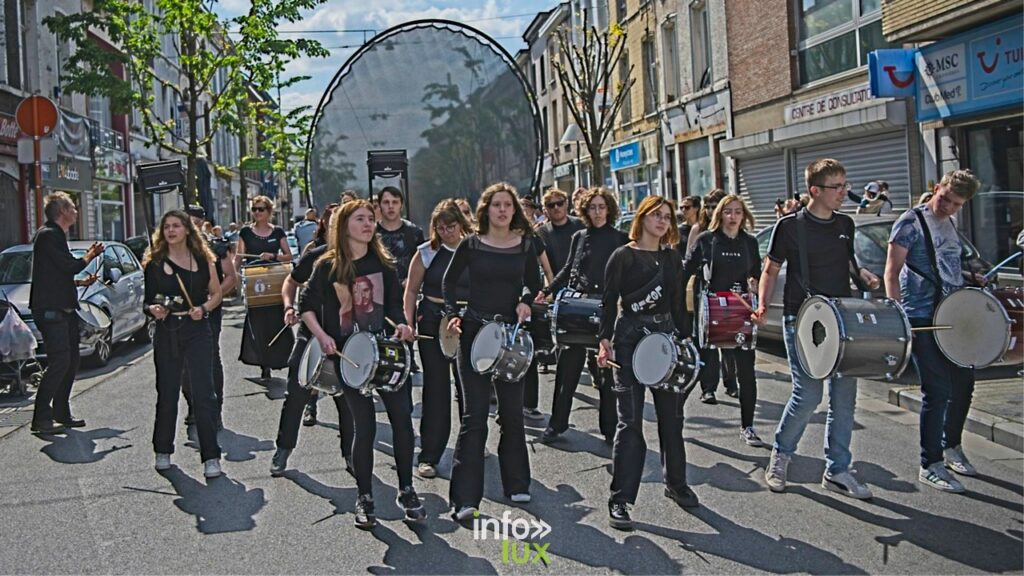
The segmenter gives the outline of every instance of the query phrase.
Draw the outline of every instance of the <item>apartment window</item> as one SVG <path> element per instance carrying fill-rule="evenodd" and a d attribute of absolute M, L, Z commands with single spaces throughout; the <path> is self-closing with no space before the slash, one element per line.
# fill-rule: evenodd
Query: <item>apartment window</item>
<path fill-rule="evenodd" d="M 541 93 L 542 92 L 546 91 L 547 87 L 546 74 L 546 57 L 542 54 L 539 65 L 539 81 Z"/>
<path fill-rule="evenodd" d="M 109 97 L 101 95 L 90 95 L 88 99 L 88 117 L 98 125 L 105 128 L 111 128 L 111 123 L 110 104 Z"/>
<path fill-rule="evenodd" d="M 551 124 L 552 150 L 556 150 L 561 136 L 561 132 L 558 117 L 558 103 L 553 101 L 551 108 Z"/>
<path fill-rule="evenodd" d="M 616 17 L 618 22 L 621 22 L 626 19 L 627 15 L 627 0 L 617 0 L 616 5 Z"/>
<path fill-rule="evenodd" d="M 702 0 L 691 5 L 690 10 L 691 45 L 692 69 L 692 84 L 694 92 L 701 90 L 712 83 L 713 76 L 707 4 Z"/>
<path fill-rule="evenodd" d="M 657 71 L 657 60 L 655 49 L 654 39 L 651 35 L 643 40 L 641 45 L 644 83 L 643 89 L 644 99 L 644 115 L 652 114 L 657 108 L 658 94 Z"/>
<path fill-rule="evenodd" d="M 862 66 L 867 65 L 867 54 L 874 50 L 891 46 L 882 35 L 881 24 L 881 0 L 801 0 L 800 4 L 798 58 L 800 84 L 805 84 Z"/>
<path fill-rule="evenodd" d="M 664 88 L 667 102 L 674 101 L 681 93 L 679 82 L 680 78 L 679 71 L 678 42 L 677 43 L 675 22 L 674 19 L 666 22 L 662 27 L 663 59 L 664 65 L 662 70 L 664 81 Z"/>
<path fill-rule="evenodd" d="M 599 30 L 603 30 L 606 29 L 609 23 L 609 5 L 608 0 L 598 0 L 596 10 L 596 18 L 591 19 L 588 23 L 594 26 Z"/>
<path fill-rule="evenodd" d="M 619 64 L 619 80 L 620 90 L 627 90 L 630 77 L 629 53 L 623 50 Z M 630 121 L 632 116 L 631 103 L 631 98 L 628 93 L 624 98 L 620 108 L 620 122 L 625 123 Z"/>
<path fill-rule="evenodd" d="M 20 2 L 5 2 L 3 8 L 0 12 L 0 37 L 0 58 L 2 58 L 2 66 L 0 66 L 0 82 L 16 88 L 22 88 L 21 33 L 20 21 L 21 19 Z"/>
<path fill-rule="evenodd" d="M 70 40 L 65 40 L 58 37 L 55 38 L 56 44 L 57 77 L 57 85 L 59 96 L 60 104 L 71 109 L 72 101 L 72 95 L 66 88 L 66 83 L 65 76 L 68 66 L 68 61 L 73 53 L 73 46 Z M 60 17 L 64 14 L 57 12 Z"/>
<path fill-rule="evenodd" d="M 542 107 L 542 123 L 543 143 L 545 151 L 550 151 L 549 123 L 548 120 L 548 111 L 547 107 Z"/>

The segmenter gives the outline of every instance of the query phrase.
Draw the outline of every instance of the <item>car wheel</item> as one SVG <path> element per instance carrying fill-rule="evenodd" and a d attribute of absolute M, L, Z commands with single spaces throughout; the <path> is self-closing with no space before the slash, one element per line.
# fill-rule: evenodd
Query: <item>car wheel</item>
<path fill-rule="evenodd" d="M 112 338 L 113 329 L 112 325 L 103 336 L 96 342 L 93 353 L 90 357 L 90 364 L 97 367 L 103 367 L 108 364 L 111 356 L 113 347 Z"/>
<path fill-rule="evenodd" d="M 156 324 L 155 319 L 147 316 L 144 326 L 137 331 L 134 336 L 135 340 L 140 343 L 151 343 L 154 337 L 156 330 Z"/>

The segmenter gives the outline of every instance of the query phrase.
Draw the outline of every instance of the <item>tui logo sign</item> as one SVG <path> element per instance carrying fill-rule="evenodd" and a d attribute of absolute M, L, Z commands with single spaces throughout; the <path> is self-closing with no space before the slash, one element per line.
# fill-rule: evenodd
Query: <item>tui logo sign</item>
<path fill-rule="evenodd" d="M 871 95 L 877 98 L 886 97 L 910 97 L 915 95 L 916 90 L 915 49 L 882 49 L 869 53 L 869 81 Z"/>

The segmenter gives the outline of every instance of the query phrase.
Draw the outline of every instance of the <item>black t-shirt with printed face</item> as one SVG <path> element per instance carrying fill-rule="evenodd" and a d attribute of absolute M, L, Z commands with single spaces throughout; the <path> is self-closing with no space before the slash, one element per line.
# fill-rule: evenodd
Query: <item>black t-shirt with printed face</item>
<path fill-rule="evenodd" d="M 387 332 L 392 331 L 385 318 L 391 319 L 395 324 L 405 323 L 402 305 L 402 290 L 394 270 L 383 262 L 371 251 L 355 262 L 355 276 L 350 286 L 337 283 L 334 275 L 333 262 L 325 261 L 315 265 L 300 304 L 300 312 L 315 312 L 321 325 L 330 336 L 340 343 L 358 327 L 360 331 Z"/>
<path fill-rule="evenodd" d="M 423 231 L 413 223 L 403 219 L 400 227 L 395 230 L 388 230 L 384 228 L 381 222 L 377 223 L 377 233 L 384 245 L 396 260 L 396 269 L 399 279 L 404 282 L 407 276 L 412 256 L 416 253 L 417 247 L 425 241 Z"/>
<path fill-rule="evenodd" d="M 830 220 L 817 219 L 806 210 L 785 216 L 777 221 L 770 240 L 768 257 L 777 264 L 787 263 L 786 282 L 784 292 L 784 314 L 797 315 L 809 289 L 812 294 L 834 297 L 847 297 L 851 296 L 850 283 L 850 264 L 854 259 L 854 238 L 855 226 L 853 220 L 846 215 L 835 212 Z M 798 231 L 798 216 L 801 212 L 805 215 L 803 219 L 806 227 L 806 245 L 809 282 L 802 282 L 800 250 Z"/>

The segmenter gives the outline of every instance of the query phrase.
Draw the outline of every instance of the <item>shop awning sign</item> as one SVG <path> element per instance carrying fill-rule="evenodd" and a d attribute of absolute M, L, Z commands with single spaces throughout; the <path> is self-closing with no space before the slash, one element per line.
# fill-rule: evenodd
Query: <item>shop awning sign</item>
<path fill-rule="evenodd" d="M 916 49 L 882 49 L 869 52 L 869 83 L 872 96 L 876 97 L 893 97 L 898 98 L 913 97 L 916 92 L 916 82 L 915 61 Z"/>
<path fill-rule="evenodd" d="M 641 162 L 641 157 L 640 142 L 637 141 L 614 148 L 609 153 L 611 169 L 615 171 L 639 166 Z"/>

